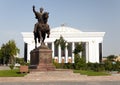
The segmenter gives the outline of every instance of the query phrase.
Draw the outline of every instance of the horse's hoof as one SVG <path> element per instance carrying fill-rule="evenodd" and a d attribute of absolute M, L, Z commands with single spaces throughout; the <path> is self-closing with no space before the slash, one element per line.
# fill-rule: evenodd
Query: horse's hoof
<path fill-rule="evenodd" d="M 46 37 L 49 38 L 49 36 Z"/>

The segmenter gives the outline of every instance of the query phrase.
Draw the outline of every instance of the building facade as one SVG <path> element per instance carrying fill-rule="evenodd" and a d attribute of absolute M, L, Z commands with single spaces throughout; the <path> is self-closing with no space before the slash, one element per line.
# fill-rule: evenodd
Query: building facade
<path fill-rule="evenodd" d="M 69 62 L 74 63 L 74 55 L 73 50 L 74 50 L 77 43 L 82 43 L 82 44 L 84 47 L 84 52 L 82 53 L 80 53 L 80 55 L 85 57 L 87 63 L 88 62 L 93 62 L 91 63 L 99 62 L 97 63 L 101 62 L 102 58 L 103 41 L 103 38 L 105 34 L 105 32 L 83 32 L 77 29 L 69 27 L 63 26 L 59 26 L 61 27 L 58 27 L 51 29 L 50 34 L 50 38 L 46 38 L 45 40 L 45 44 L 52 50 L 52 58 L 55 59 L 56 62 L 61 63 L 67 63 Z M 29 61 L 30 59 L 30 51 L 34 49 L 35 47 L 34 37 L 32 32 L 22 32 L 22 34 L 24 42 L 24 57 L 26 61 Z M 66 42 L 67 40 L 67 45 L 69 45 L 69 48 L 65 48 L 65 50 L 63 51 L 61 50 L 61 46 L 56 47 L 54 43 L 55 40 L 60 38 L 61 35 L 63 37 Z M 40 45 L 39 43 L 38 46 Z"/>

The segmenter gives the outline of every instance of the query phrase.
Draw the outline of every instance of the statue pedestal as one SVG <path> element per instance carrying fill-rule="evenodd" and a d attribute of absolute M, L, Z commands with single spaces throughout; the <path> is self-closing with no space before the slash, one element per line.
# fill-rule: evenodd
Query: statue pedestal
<path fill-rule="evenodd" d="M 41 71 L 51 71 L 55 70 L 55 67 L 52 63 L 52 50 L 51 50 L 47 47 L 48 46 L 42 45 L 41 46 L 33 50 L 32 50 L 30 54 L 31 54 L 30 59 L 31 57 L 30 62 L 30 69 Z"/>

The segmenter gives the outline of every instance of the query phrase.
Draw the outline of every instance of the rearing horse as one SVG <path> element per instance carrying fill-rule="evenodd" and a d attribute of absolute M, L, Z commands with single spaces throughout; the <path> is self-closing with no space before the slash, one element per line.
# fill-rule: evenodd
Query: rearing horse
<path fill-rule="evenodd" d="M 49 25 L 47 23 L 48 18 L 49 16 L 48 17 L 49 13 L 48 12 L 44 12 L 46 13 L 43 13 L 42 20 L 43 18 L 43 23 L 39 22 L 36 23 L 34 27 L 34 36 L 35 44 L 35 48 L 37 48 L 37 37 L 38 39 L 39 44 L 41 41 L 41 44 L 44 43 L 45 37 L 46 39 L 46 35 L 47 33 L 47 38 L 49 38 L 50 30 Z"/>

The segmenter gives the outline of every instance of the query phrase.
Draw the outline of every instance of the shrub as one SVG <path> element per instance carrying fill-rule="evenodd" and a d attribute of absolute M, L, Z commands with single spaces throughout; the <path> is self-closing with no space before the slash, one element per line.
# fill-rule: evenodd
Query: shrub
<path fill-rule="evenodd" d="M 104 71 L 104 66 L 103 65 L 98 63 L 94 63 L 93 66 L 94 66 L 93 71 L 100 72 L 100 71 Z"/>
<path fill-rule="evenodd" d="M 112 70 L 115 71 L 120 71 L 120 62 L 119 61 L 115 61 L 117 62 L 112 63 Z"/>
<path fill-rule="evenodd" d="M 66 69 L 73 69 L 74 67 L 73 68 L 73 63 L 64 63 L 64 64 L 63 68 Z"/>
<path fill-rule="evenodd" d="M 114 70 L 112 69 L 113 67 L 112 62 L 107 60 L 104 62 L 104 64 L 105 70 L 110 71 Z"/>
<path fill-rule="evenodd" d="M 55 62 L 52 64 L 54 64 L 56 68 L 61 69 L 73 69 L 73 63 L 59 63 Z"/>
<path fill-rule="evenodd" d="M 63 66 L 62 67 L 61 63 L 54 62 L 53 64 L 54 64 L 56 68 L 62 68 Z"/>
<path fill-rule="evenodd" d="M 89 63 L 91 62 L 87 63 L 87 70 L 92 70 L 96 72 L 104 71 L 105 69 L 103 64 L 95 63 Z"/>
<path fill-rule="evenodd" d="M 117 61 L 116 64 L 117 71 L 119 71 L 120 73 L 120 61 Z"/>
<path fill-rule="evenodd" d="M 81 56 L 79 54 L 75 54 L 75 59 L 74 68 L 77 70 L 86 70 L 87 66 L 85 59 L 79 57 Z"/>
<path fill-rule="evenodd" d="M 10 64 L 9 66 L 11 70 L 14 68 L 14 64 Z"/>

